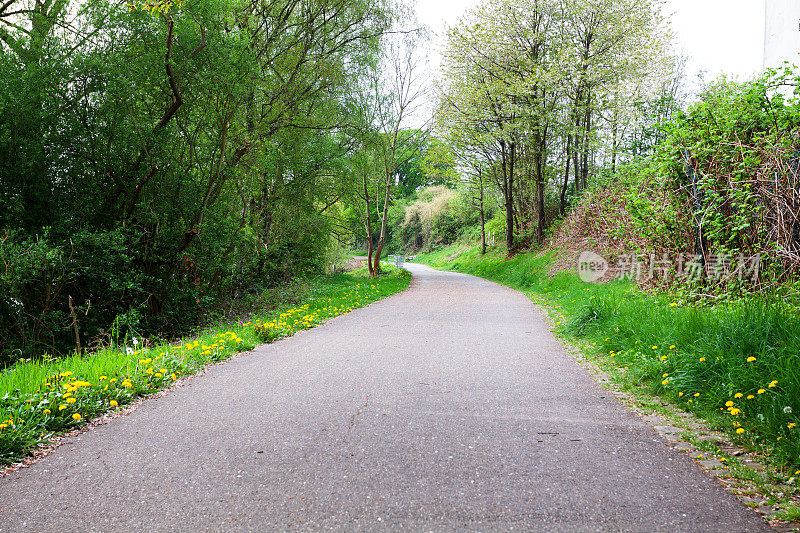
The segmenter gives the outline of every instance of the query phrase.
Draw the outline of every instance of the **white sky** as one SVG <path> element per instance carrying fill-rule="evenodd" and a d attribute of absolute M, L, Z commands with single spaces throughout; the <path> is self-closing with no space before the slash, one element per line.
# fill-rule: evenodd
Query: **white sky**
<path fill-rule="evenodd" d="M 761 71 L 763 58 L 765 0 L 667 0 L 664 13 L 671 16 L 671 26 L 676 35 L 676 49 L 688 56 L 687 74 L 693 82 L 701 69 L 707 71 L 705 78 L 707 82 L 723 73 L 736 76 L 741 80 L 749 78 Z M 431 69 L 438 70 L 440 50 L 444 44 L 444 24 L 455 24 L 457 20 L 468 8 L 477 4 L 479 0 L 417 0 L 417 15 L 420 21 L 429 26 L 434 34 L 431 40 Z"/>
<path fill-rule="evenodd" d="M 440 63 L 440 55 L 445 43 L 445 27 L 454 25 L 461 16 L 465 14 L 468 9 L 478 4 L 479 0 L 417 0 L 416 11 L 419 21 L 428 26 L 431 31 L 431 66 L 436 72 Z"/>
<path fill-rule="evenodd" d="M 701 69 L 708 70 L 706 80 L 709 81 L 721 74 L 737 76 L 742 81 L 760 73 L 762 69 L 763 59 L 765 15 L 765 0 L 668 0 L 665 14 L 671 14 L 671 26 L 676 35 L 676 49 L 690 57 L 686 75 L 693 76 Z"/>

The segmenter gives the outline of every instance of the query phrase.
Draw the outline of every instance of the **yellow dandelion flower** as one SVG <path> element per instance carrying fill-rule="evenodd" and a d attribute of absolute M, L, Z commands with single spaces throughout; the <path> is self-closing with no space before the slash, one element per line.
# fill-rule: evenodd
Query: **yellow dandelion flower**
<path fill-rule="evenodd" d="M 76 402 L 76 399 L 73 397 L 69 397 L 71 398 L 67 398 L 66 401 L 67 404 L 72 404 Z"/>
<path fill-rule="evenodd" d="M 796 425 L 796 423 L 792 422 L 793 423 L 790 423 L 786 426 L 790 429 L 793 429 Z"/>
<path fill-rule="evenodd" d="M 749 400 L 754 399 L 755 396 L 751 394 L 750 395 L 746 395 L 748 396 L 745 398 Z"/>
<path fill-rule="evenodd" d="M 766 390 L 764 389 L 759 389 L 757 392 L 757 394 L 762 394 L 766 392 Z"/>
<path fill-rule="evenodd" d="M 769 383 L 768 388 L 775 388 L 777 386 L 778 382 L 779 381 L 775 380 Z"/>
<path fill-rule="evenodd" d="M 684 393 L 683 392 L 679 392 L 679 397 L 685 396 L 684 395 Z"/>
<path fill-rule="evenodd" d="M 752 356 L 748 357 L 746 361 L 749 362 L 755 362 L 756 360 L 756 358 Z"/>
<path fill-rule="evenodd" d="M 60 411 L 61 411 L 67 408 L 67 405 L 65 404 L 61 404 L 58 409 Z"/>
<path fill-rule="evenodd" d="M 51 414 L 51 410 L 50 409 L 46 409 L 42 412 L 46 415 L 47 415 Z"/>
<path fill-rule="evenodd" d="M 741 434 L 745 433 L 745 429 L 740 427 L 739 426 L 736 431 L 737 434 Z"/>
<path fill-rule="evenodd" d="M 741 393 L 736 393 L 734 396 L 734 398 L 739 399 L 743 397 L 743 394 Z"/>
<path fill-rule="evenodd" d="M 706 357 L 702 357 L 698 360 L 701 362 L 705 362 L 706 361 Z"/>
<path fill-rule="evenodd" d="M 699 391 L 698 393 L 695 393 L 694 395 L 695 397 L 699 397 L 700 395 Z"/>
<path fill-rule="evenodd" d="M 118 406 L 118 402 L 116 400 L 112 400 L 109 402 L 111 407 L 115 407 Z"/>
<path fill-rule="evenodd" d="M 82 417 L 79 413 L 76 413 L 72 414 L 72 419 L 76 421 L 80 421 L 82 418 Z"/>

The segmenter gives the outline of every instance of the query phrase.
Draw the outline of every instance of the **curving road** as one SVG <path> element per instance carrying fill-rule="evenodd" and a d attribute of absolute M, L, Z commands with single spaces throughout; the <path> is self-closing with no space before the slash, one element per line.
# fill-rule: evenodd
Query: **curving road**
<path fill-rule="evenodd" d="M 666 446 L 652 429 L 609 396 L 561 347 L 534 306 L 520 293 L 474 277 L 408 265 L 416 278 L 409 290 L 213 368 L 164 397 L 147 401 L 131 414 L 84 433 L 29 468 L 0 480 L 0 531 L 285 530 L 320 529 L 357 530 L 712 531 L 769 531 L 766 524 L 684 455 Z"/>

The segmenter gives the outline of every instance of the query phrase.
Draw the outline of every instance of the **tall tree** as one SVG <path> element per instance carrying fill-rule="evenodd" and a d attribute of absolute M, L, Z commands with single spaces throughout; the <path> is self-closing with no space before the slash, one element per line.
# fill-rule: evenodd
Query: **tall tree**
<path fill-rule="evenodd" d="M 385 69 L 379 78 L 375 78 L 373 86 L 376 95 L 374 147 L 380 172 L 375 200 L 378 205 L 379 230 L 374 257 L 368 257 L 372 264 L 372 274 L 380 274 L 380 257 L 386 243 L 388 222 L 388 212 L 397 178 L 398 170 L 421 152 L 425 145 L 429 130 L 428 123 L 420 127 L 410 128 L 423 106 L 427 88 L 422 71 L 424 59 L 417 45 L 424 33 L 416 28 L 412 31 L 400 31 L 387 42 L 384 63 Z"/>

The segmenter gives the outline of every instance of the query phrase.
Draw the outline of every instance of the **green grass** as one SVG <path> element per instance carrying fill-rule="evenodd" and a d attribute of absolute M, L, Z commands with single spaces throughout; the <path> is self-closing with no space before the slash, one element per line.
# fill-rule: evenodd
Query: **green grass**
<path fill-rule="evenodd" d="M 795 522 L 800 521 L 800 503 L 792 502 L 775 515 L 776 518 L 789 522 Z"/>
<path fill-rule="evenodd" d="M 703 417 L 714 427 L 728 432 L 736 442 L 746 443 L 769 454 L 779 462 L 800 466 L 800 318 L 796 309 L 785 307 L 780 301 L 751 298 L 710 306 L 691 305 L 672 295 L 646 293 L 627 282 L 586 284 L 573 274 L 547 275 L 550 259 L 547 254 L 521 254 L 507 260 L 499 251 L 481 257 L 477 249 L 466 251 L 449 262 L 444 259 L 455 250 L 445 250 L 419 257 L 418 261 L 483 277 L 525 292 L 536 302 L 550 309 L 555 321 L 556 332 L 568 338 L 579 339 L 601 364 L 617 366 L 626 383 L 646 386 L 651 392 Z"/>
<path fill-rule="evenodd" d="M 248 350 L 263 342 L 269 342 L 315 326 L 335 316 L 343 314 L 405 289 L 410 282 L 410 273 L 384 266 L 386 274 L 376 280 L 366 277 L 365 270 L 314 279 L 307 286 L 294 305 L 285 303 L 272 311 L 254 316 L 249 321 L 224 324 L 206 329 L 178 343 L 160 343 L 144 346 L 141 341 L 131 341 L 119 346 L 111 346 L 87 356 L 75 356 L 58 359 L 22 360 L 0 373 L 0 464 L 7 464 L 20 459 L 37 444 L 48 441 L 57 433 L 80 427 L 86 420 L 169 386 L 177 379 L 195 373 L 210 363 L 227 359 L 239 352 Z"/>

